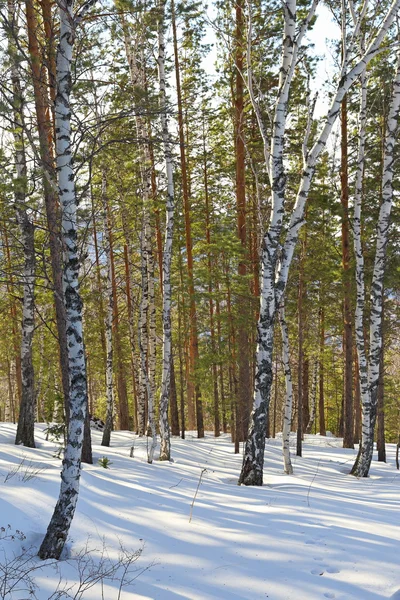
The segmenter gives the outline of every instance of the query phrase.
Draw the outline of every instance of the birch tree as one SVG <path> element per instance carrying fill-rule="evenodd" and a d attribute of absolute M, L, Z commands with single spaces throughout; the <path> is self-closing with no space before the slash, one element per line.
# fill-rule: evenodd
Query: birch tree
<path fill-rule="evenodd" d="M 282 449 L 284 464 L 284 472 L 289 475 L 293 473 L 293 469 L 290 456 L 290 434 L 292 418 L 293 394 L 293 386 L 290 362 L 289 343 L 289 338 L 284 306 L 281 306 L 279 313 L 282 337 L 282 345 L 283 365 L 285 376 L 286 395 L 284 407 L 283 425 L 282 432 Z"/>
<path fill-rule="evenodd" d="M 62 468 L 60 494 L 45 536 L 38 553 L 41 559 L 53 558 L 59 559 L 65 544 L 75 511 L 78 498 L 81 467 L 81 458 L 87 403 L 87 384 L 82 322 L 82 303 L 79 291 L 79 264 L 77 228 L 77 201 L 75 185 L 71 141 L 71 112 L 70 99 L 72 87 L 71 71 L 76 27 L 92 4 L 93 0 L 89 1 L 75 14 L 73 0 L 60 0 L 59 5 L 60 28 L 56 64 L 56 86 L 57 90 L 55 102 L 57 181 L 62 215 L 62 240 L 65 248 L 63 278 L 65 303 L 69 377 L 69 419 L 67 441 Z"/>
<path fill-rule="evenodd" d="M 20 231 L 23 250 L 24 263 L 22 276 L 23 286 L 21 352 L 21 373 L 22 377 L 21 400 L 15 443 L 35 448 L 34 433 L 34 427 L 36 407 L 36 399 L 34 383 L 33 352 L 34 314 L 35 310 L 34 301 L 35 267 L 34 226 L 28 212 L 26 203 L 27 189 L 27 167 L 24 130 L 25 125 L 24 114 L 24 100 L 22 91 L 18 51 L 15 41 L 19 37 L 18 11 L 12 0 L 8 4 L 9 29 L 8 34 L 8 51 L 11 63 L 12 99 L 14 151 L 16 176 L 14 182 L 14 193 L 16 216 Z"/>
<path fill-rule="evenodd" d="M 385 269 L 385 261 L 393 197 L 394 153 L 399 124 L 400 106 L 400 51 L 398 50 L 392 96 L 390 103 L 383 148 L 382 196 L 377 226 L 377 234 L 373 273 L 370 292 L 369 343 L 368 351 L 364 335 L 365 317 L 365 280 L 364 257 L 362 242 L 362 212 L 363 178 L 366 155 L 367 81 L 364 75 L 361 80 L 360 93 L 359 138 L 354 199 L 353 234 L 356 263 L 356 285 L 357 293 L 355 317 L 355 326 L 362 408 L 362 429 L 359 451 L 351 473 L 358 477 L 367 477 L 372 460 L 374 444 L 374 431 L 376 422 L 381 355 L 383 342 L 382 329 L 383 297 L 383 284 Z"/>
<path fill-rule="evenodd" d="M 259 101 L 253 89 L 251 62 L 251 42 L 252 38 L 251 9 L 249 4 L 248 61 L 248 73 L 247 84 L 263 141 L 265 162 L 271 188 L 271 213 L 268 227 L 264 234 L 261 262 L 262 267 L 261 282 L 260 313 L 257 329 L 257 341 L 253 409 L 250 422 L 248 437 L 245 444 L 242 468 L 238 484 L 253 485 L 262 485 L 266 426 L 272 385 L 273 367 L 272 363 L 274 331 L 277 310 L 284 295 L 291 263 L 304 217 L 305 207 L 317 161 L 326 144 L 340 111 L 341 102 L 351 86 L 365 70 L 366 66 L 378 53 L 382 42 L 400 7 L 400 0 L 393 1 L 379 28 L 373 35 L 364 54 L 350 62 L 346 56 L 342 62 L 337 86 L 332 99 L 330 108 L 315 142 L 311 148 L 305 147 L 303 154 L 303 170 L 293 210 L 289 215 L 285 207 L 286 173 L 284 158 L 284 146 L 289 94 L 303 39 L 317 8 L 318 0 L 313 0 L 305 19 L 296 27 L 297 9 L 296 0 L 288 0 L 283 3 L 284 24 L 278 92 L 274 106 L 272 133 L 269 139 Z M 353 45 L 355 45 L 364 16 L 365 2 L 356 18 L 352 34 Z"/>
<path fill-rule="evenodd" d="M 152 194 L 151 163 L 149 144 L 149 132 L 145 119 L 140 113 L 139 100 L 140 96 L 146 93 L 145 78 L 145 63 L 143 34 L 139 35 L 133 41 L 129 25 L 122 15 L 121 20 L 125 49 L 133 92 L 133 104 L 138 111 L 135 118 L 137 134 L 140 141 L 141 170 L 143 202 L 142 215 L 142 230 L 140 236 L 142 293 L 139 312 L 138 335 L 139 340 L 140 364 L 138 407 L 138 425 L 139 435 L 143 435 L 145 430 L 146 398 L 147 402 L 148 420 L 152 437 L 152 441 L 148 454 L 148 462 L 152 462 L 157 439 L 156 432 L 154 398 L 155 392 L 156 340 L 154 285 L 154 259 L 152 249 L 152 233 L 150 215 L 150 209 Z"/>
<path fill-rule="evenodd" d="M 114 399 L 113 354 L 113 333 L 112 333 L 114 309 L 114 300 L 112 280 L 112 268 L 111 253 L 112 249 L 111 238 L 111 224 L 109 224 L 107 198 L 107 182 L 105 168 L 106 167 L 102 166 L 102 185 L 101 192 L 103 208 L 103 217 L 105 236 L 105 251 L 107 270 L 107 281 L 106 288 L 107 304 L 105 324 L 106 346 L 106 397 L 107 403 L 105 427 L 103 432 L 102 441 L 102 446 L 109 446 L 113 427 Z"/>
<path fill-rule="evenodd" d="M 160 0 L 160 14 L 158 28 L 158 45 L 159 51 L 158 60 L 160 95 L 160 112 L 165 160 L 167 183 L 166 214 L 166 225 L 163 258 L 163 312 L 162 316 L 163 322 L 163 343 L 162 374 L 160 404 L 160 460 L 170 460 L 170 429 L 168 419 L 168 410 L 171 376 L 171 346 L 172 342 L 171 321 L 171 269 L 174 215 L 174 193 L 172 148 L 168 125 L 165 64 L 164 17 L 165 13 L 165 0 Z"/>

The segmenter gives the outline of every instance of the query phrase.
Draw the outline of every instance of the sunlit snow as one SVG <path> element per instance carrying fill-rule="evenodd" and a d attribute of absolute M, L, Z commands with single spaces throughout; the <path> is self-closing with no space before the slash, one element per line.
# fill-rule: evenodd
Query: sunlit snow
<path fill-rule="evenodd" d="M 101 554 L 111 564 L 116 561 L 122 547 L 129 556 L 142 549 L 141 554 L 130 566 L 119 599 L 200 600 L 222 599 L 319 600 L 367 600 L 400 599 L 400 527 L 399 474 L 394 465 L 395 446 L 388 445 L 388 464 L 373 462 L 370 478 L 359 480 L 348 475 L 356 451 L 341 449 L 341 441 L 330 437 L 306 436 L 303 458 L 292 457 L 295 475 L 283 475 L 280 440 L 267 440 L 264 482 L 263 488 L 238 487 L 237 482 L 241 461 L 226 434 L 217 440 L 210 434 L 202 441 L 189 434 L 186 440 L 173 439 L 172 450 L 174 462 L 146 464 L 146 438 L 140 439 L 128 432 L 113 432 L 111 448 L 100 447 L 101 433 L 93 431 L 94 465 L 84 465 L 77 511 L 71 530 L 64 559 L 58 564 L 42 563 L 35 555 L 48 524 L 59 490 L 60 461 L 54 457 L 55 443 L 45 441 L 44 424 L 36 428 L 37 450 L 14 445 L 15 426 L 5 423 L 0 426 L 0 527 L 4 527 L 0 542 L 0 569 L 23 551 L 28 565 L 37 568 L 28 575 L 36 586 L 35 595 L 40 600 L 71 598 L 117 600 L 122 568 L 115 575 L 115 580 L 97 581 L 80 596 L 75 596 L 83 555 L 92 578 L 98 572 Z M 16 592 L 6 598 L 17 600 L 31 598 L 26 591 Z M 96 461 L 106 455 L 112 464 L 106 470 Z M 191 507 L 203 468 L 203 475 L 189 522 Z M 69 589 L 68 595 L 53 595 L 57 587 Z M 128 456 L 134 439 L 134 458 Z M 26 538 L 21 540 L 15 530 L 21 531 Z M 23 461 L 21 468 L 12 476 L 12 472 Z M 5 584 L 2 571 L 0 583 Z"/>

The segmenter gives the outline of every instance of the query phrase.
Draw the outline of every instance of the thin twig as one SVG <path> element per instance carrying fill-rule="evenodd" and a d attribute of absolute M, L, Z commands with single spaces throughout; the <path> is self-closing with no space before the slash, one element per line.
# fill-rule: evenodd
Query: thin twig
<path fill-rule="evenodd" d="M 191 522 L 192 518 L 192 514 L 194 505 L 201 483 L 202 477 L 205 472 L 207 472 L 207 469 L 205 468 L 204 467 L 201 471 L 197 487 L 194 495 L 193 500 L 191 504 L 190 514 L 189 523 Z"/>
<path fill-rule="evenodd" d="M 310 483 L 310 485 L 308 489 L 307 498 L 307 502 L 309 508 L 310 506 L 309 498 L 312 485 L 318 473 L 319 468 L 321 461 L 321 459 L 319 459 L 316 471 Z"/>

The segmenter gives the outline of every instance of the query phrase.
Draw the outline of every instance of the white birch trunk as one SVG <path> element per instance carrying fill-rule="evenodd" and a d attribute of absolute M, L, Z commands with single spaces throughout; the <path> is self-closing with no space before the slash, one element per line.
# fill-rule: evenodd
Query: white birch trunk
<path fill-rule="evenodd" d="M 368 358 L 366 354 L 363 332 L 365 299 L 364 264 L 361 240 L 361 226 L 362 168 L 365 158 L 365 150 L 366 92 L 364 83 L 361 90 L 360 128 L 359 135 L 358 168 L 354 206 L 354 217 L 353 230 L 356 259 L 357 302 L 356 309 L 356 337 L 359 365 L 362 406 L 362 437 L 358 455 L 351 473 L 358 477 L 367 477 L 372 460 L 374 444 L 374 433 L 377 410 L 377 400 L 382 342 L 383 283 L 385 270 L 385 262 L 391 211 L 393 198 L 394 150 L 398 131 L 400 110 L 400 52 L 398 52 L 395 78 L 393 82 L 393 90 L 386 127 L 384 146 L 382 192 L 382 199 L 377 226 L 377 237 L 373 275 L 371 284 L 370 301 L 371 310 L 369 331 L 370 335 Z"/>
<path fill-rule="evenodd" d="M 57 51 L 56 81 L 57 85 L 57 94 L 55 104 L 57 169 L 59 194 L 62 214 L 62 234 L 65 251 L 63 280 L 66 309 L 66 325 L 68 349 L 69 383 L 70 381 L 69 402 L 70 415 L 67 442 L 62 468 L 60 494 L 45 537 L 39 550 L 39 557 L 43 559 L 52 558 L 59 559 L 65 544 L 75 511 L 79 493 L 79 485 L 81 466 L 81 458 L 87 402 L 87 385 L 82 323 L 82 303 L 79 292 L 79 258 L 77 240 L 77 204 L 72 160 L 71 137 L 71 114 L 70 99 L 72 83 L 71 74 L 73 48 L 77 18 L 73 13 L 73 1 L 62 0 L 58 3 L 60 20 L 59 45 Z"/>
<path fill-rule="evenodd" d="M 154 257 L 152 249 L 152 230 L 150 220 L 150 207 L 146 206 L 144 210 L 146 214 L 145 239 L 148 276 L 147 280 L 148 286 L 149 322 L 149 326 L 148 369 L 147 377 L 148 401 L 148 423 L 152 440 L 148 452 L 148 463 L 152 463 L 157 441 L 157 437 L 155 415 L 155 385 L 156 363 L 156 315 L 154 285 Z M 147 176 L 151 185 L 151 176 L 149 171 Z M 148 170 L 150 170 L 150 162 L 148 162 Z M 149 153 L 145 152 L 145 156 Z"/>
<path fill-rule="evenodd" d="M 312 432 L 312 428 L 316 417 L 317 395 L 317 390 L 319 370 L 319 361 L 315 358 L 313 362 L 312 375 L 312 380 L 310 400 L 311 408 L 309 421 L 306 429 L 306 433 L 310 434 Z"/>
<path fill-rule="evenodd" d="M 273 371 L 272 366 L 273 342 L 274 327 L 277 309 L 284 295 L 290 268 L 300 229 L 303 223 L 305 206 L 317 160 L 326 146 L 327 140 L 339 114 L 341 102 L 351 86 L 365 70 L 366 66 L 379 51 L 380 46 L 400 7 L 400 0 L 394 0 L 378 31 L 364 54 L 350 71 L 346 72 L 346 61 L 343 63 L 337 88 L 321 132 L 310 152 L 305 147 L 303 172 L 294 208 L 291 215 L 288 230 L 281 248 L 280 243 L 285 212 L 284 204 L 286 179 L 283 163 L 283 148 L 286 122 L 287 100 L 301 42 L 309 22 L 315 11 L 318 0 L 313 1 L 308 16 L 295 36 L 296 0 L 290 0 L 284 4 L 284 16 L 285 20 L 280 78 L 280 87 L 276 104 L 271 141 L 269 163 L 266 167 L 270 179 L 271 189 L 271 216 L 268 229 L 265 234 L 261 259 L 262 267 L 260 308 L 257 341 L 255 383 L 253 399 L 253 411 L 251 417 L 248 437 L 245 444 L 242 469 L 239 478 L 239 484 L 252 485 L 262 485 L 265 443 L 266 422 L 271 392 Z M 359 29 L 361 25 L 361 16 L 354 29 Z M 265 134 L 265 126 L 260 133 Z"/>
<path fill-rule="evenodd" d="M 34 319 L 35 309 L 34 291 L 35 279 L 35 259 L 34 236 L 34 226 L 24 209 L 17 209 L 17 218 L 20 229 L 24 255 L 23 286 L 22 329 L 21 352 L 22 392 L 20 411 L 16 435 L 15 443 L 34 448 L 34 427 L 36 408 L 36 397 L 34 383 L 33 350 Z"/>
<path fill-rule="evenodd" d="M 148 278 L 145 233 L 146 226 L 144 216 L 142 222 L 142 231 L 140 237 L 141 261 L 141 297 L 139 309 L 138 330 L 138 344 L 140 360 L 139 383 L 138 406 L 138 429 L 139 436 L 143 436 L 146 431 L 146 408 L 148 396 L 147 383 L 148 376 L 147 371 L 148 332 L 147 328 L 148 312 Z"/>
<path fill-rule="evenodd" d="M 168 126 L 165 65 L 164 18 L 165 10 L 165 0 L 160 1 L 160 20 L 158 26 L 158 32 L 159 52 L 158 61 L 159 75 L 161 120 L 167 180 L 166 217 L 166 225 L 163 258 L 163 344 L 162 373 L 159 422 L 160 426 L 160 460 L 170 460 L 171 447 L 170 440 L 170 428 L 168 418 L 168 412 L 171 370 L 171 346 L 172 342 L 171 323 L 171 269 L 174 216 L 174 197 L 173 164 L 171 141 Z"/>
<path fill-rule="evenodd" d="M 141 366 L 139 382 L 140 387 L 138 401 L 139 436 L 144 434 L 145 423 L 146 395 L 147 397 L 148 421 L 152 437 L 152 441 L 148 453 L 148 463 L 152 462 L 157 440 L 156 432 L 154 398 L 155 394 L 156 348 L 156 332 L 154 288 L 154 261 L 152 249 L 152 235 L 150 215 L 151 192 L 152 188 L 151 175 L 151 162 L 148 139 L 148 132 L 145 120 L 137 114 L 136 123 L 138 137 L 141 141 L 142 162 L 143 206 L 143 228 L 141 236 L 141 243 L 142 297 L 139 318 L 139 345 L 141 360 Z M 144 73 L 144 58 L 143 51 L 138 51 L 142 65 L 138 64 L 136 55 L 132 48 L 132 42 L 129 27 L 122 16 L 122 24 L 126 54 L 129 66 L 131 81 L 135 93 L 145 90 Z M 143 44 L 141 39 L 138 44 Z"/>
<path fill-rule="evenodd" d="M 248 485 L 262 485 L 266 427 L 273 375 L 273 367 L 272 362 L 275 319 L 279 302 L 275 280 L 280 240 L 283 226 L 286 177 L 283 161 L 284 140 L 287 114 L 287 104 L 299 48 L 306 29 L 305 23 L 309 22 L 317 7 L 318 0 L 314 1 L 306 20 L 296 38 L 296 0 L 288 0 L 284 5 L 284 26 L 278 96 L 276 101 L 270 151 L 264 154 L 269 161 L 266 166 L 271 186 L 271 215 L 268 229 L 264 236 L 261 258 L 261 286 L 260 313 L 257 332 L 256 368 L 254 384 L 253 410 L 250 420 L 249 434 L 245 444 L 242 468 L 238 483 Z M 260 133 L 265 134 L 265 126 Z"/>
<path fill-rule="evenodd" d="M 110 222 L 109 224 L 107 205 L 107 183 L 106 174 L 103 166 L 102 179 L 102 191 L 101 191 L 103 207 L 103 217 L 105 237 L 104 249 L 105 253 L 107 269 L 107 278 L 106 295 L 108 300 L 105 324 L 106 348 L 106 394 L 107 408 L 105 426 L 102 438 L 101 446 L 110 446 L 111 437 L 111 433 L 113 429 L 114 403 L 113 359 L 113 328 L 114 302 L 112 278 L 111 241 Z"/>
<path fill-rule="evenodd" d="M 34 328 L 34 300 L 35 266 L 34 227 L 27 213 L 26 200 L 26 186 L 27 170 L 25 150 L 23 105 L 24 101 L 21 86 L 21 78 L 18 53 L 15 41 L 19 34 L 18 16 L 14 2 L 9 0 L 8 7 L 8 12 L 10 28 L 8 32 L 8 51 L 11 64 L 11 72 L 14 122 L 13 129 L 16 175 L 14 182 L 14 193 L 17 221 L 20 229 L 24 260 L 23 275 L 23 296 L 21 338 L 21 368 L 22 380 L 21 401 L 15 443 L 34 448 L 34 427 L 36 407 L 36 402 L 32 348 Z"/>
<path fill-rule="evenodd" d="M 290 435 L 292 418 L 293 392 L 292 377 L 290 364 L 289 339 L 287 323 L 285 317 L 285 310 L 283 304 L 279 311 L 279 315 L 282 337 L 282 350 L 284 370 L 285 375 L 286 395 L 284 409 L 282 436 L 282 449 L 284 464 L 284 472 L 287 474 L 293 474 L 293 469 L 290 456 Z"/>

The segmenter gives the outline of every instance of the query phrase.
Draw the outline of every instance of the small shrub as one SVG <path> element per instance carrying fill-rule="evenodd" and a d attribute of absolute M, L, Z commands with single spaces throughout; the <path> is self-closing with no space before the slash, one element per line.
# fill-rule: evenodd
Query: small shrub
<path fill-rule="evenodd" d="M 110 465 L 113 464 L 109 459 L 108 457 L 104 456 L 98 460 L 99 465 L 106 469 L 109 468 Z"/>

